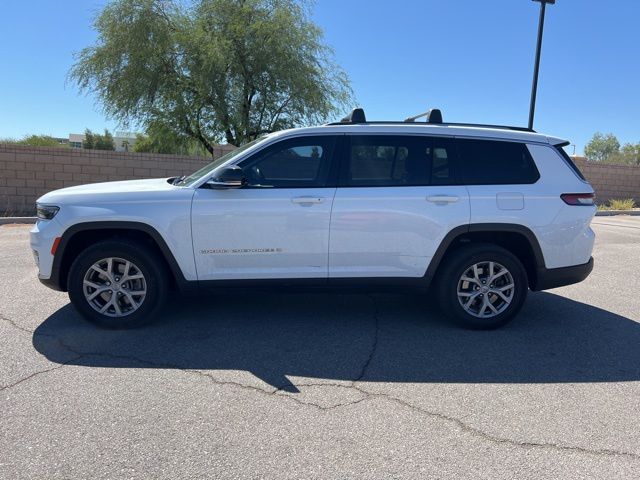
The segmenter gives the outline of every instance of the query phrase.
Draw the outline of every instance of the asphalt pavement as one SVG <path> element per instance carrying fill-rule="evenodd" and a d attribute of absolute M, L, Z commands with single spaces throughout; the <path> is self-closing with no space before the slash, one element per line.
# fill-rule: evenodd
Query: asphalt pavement
<path fill-rule="evenodd" d="M 28 226 L 0 226 L 0 479 L 261 478 L 410 478 L 639 478 L 640 469 L 640 217 L 598 217 L 593 221 L 597 236 L 594 272 L 584 283 L 530 295 L 520 316 L 505 328 L 490 332 L 464 331 L 449 324 L 425 297 L 391 294 L 296 294 L 236 293 L 171 299 L 159 323 L 134 331 L 102 331 L 84 322 L 69 304 L 67 295 L 40 286 L 28 244 Z"/>

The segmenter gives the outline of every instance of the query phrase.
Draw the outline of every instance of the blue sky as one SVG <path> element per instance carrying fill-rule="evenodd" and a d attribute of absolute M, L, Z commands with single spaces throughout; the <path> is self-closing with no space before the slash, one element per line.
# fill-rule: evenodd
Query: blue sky
<path fill-rule="evenodd" d="M 371 119 L 401 119 L 432 107 L 441 107 L 445 120 L 526 125 L 527 119 L 539 4 L 526 0 L 318 0 L 313 8 L 313 19 L 324 29 L 326 42 L 334 48 L 336 59 L 350 75 L 357 100 Z M 535 126 L 536 130 L 573 140 L 579 153 L 595 131 L 614 132 L 622 142 L 640 142 L 640 39 L 638 32 L 640 0 L 597 1 L 593 0 L 557 0 L 556 5 L 548 7 Z M 99 131 L 106 127 L 117 131 L 117 125 L 102 116 L 94 98 L 80 95 L 74 85 L 65 81 L 74 53 L 95 40 L 91 20 L 105 2 L 98 0 L 31 0 L 27 2 L 0 2 L 0 59 L 0 137 L 20 137 L 31 132 L 63 136 L 89 128 Z"/>

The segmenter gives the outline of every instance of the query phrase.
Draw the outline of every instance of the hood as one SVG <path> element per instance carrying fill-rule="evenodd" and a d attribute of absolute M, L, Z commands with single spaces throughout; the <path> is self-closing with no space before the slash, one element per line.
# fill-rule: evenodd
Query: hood
<path fill-rule="evenodd" d="M 74 203 L 80 201 L 87 201 L 89 202 L 104 199 L 111 199 L 118 197 L 124 200 L 142 195 L 147 195 L 153 192 L 164 192 L 182 188 L 171 185 L 168 178 L 161 179 L 151 179 L 120 181 L 99 183 L 75 186 L 52 191 L 44 195 L 37 200 L 38 203 L 51 204 L 55 204 Z"/>

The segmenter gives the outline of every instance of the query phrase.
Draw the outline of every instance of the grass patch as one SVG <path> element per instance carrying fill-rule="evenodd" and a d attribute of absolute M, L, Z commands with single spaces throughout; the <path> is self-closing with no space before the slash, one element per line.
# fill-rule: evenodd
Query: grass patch
<path fill-rule="evenodd" d="M 608 202 L 612 210 L 630 210 L 635 208 L 635 203 L 633 199 L 613 199 Z"/>
<path fill-rule="evenodd" d="M 601 204 L 597 206 L 598 210 L 602 211 L 613 210 L 633 210 L 636 206 L 634 199 L 612 199 L 606 204 Z"/>

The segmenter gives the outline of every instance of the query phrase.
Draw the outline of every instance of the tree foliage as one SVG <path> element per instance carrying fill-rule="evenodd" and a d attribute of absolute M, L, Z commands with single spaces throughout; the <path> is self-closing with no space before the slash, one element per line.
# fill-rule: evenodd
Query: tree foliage
<path fill-rule="evenodd" d="M 591 160 L 601 162 L 605 160 L 620 150 L 620 144 L 616 136 L 611 133 L 605 134 L 598 132 L 596 132 L 585 148 L 585 155 Z"/>
<path fill-rule="evenodd" d="M 82 143 L 84 149 L 109 150 L 115 150 L 115 146 L 114 142 L 113 137 L 110 132 L 106 128 L 103 135 L 92 132 L 90 129 L 85 129 L 85 138 Z"/>
<path fill-rule="evenodd" d="M 5 143 L 17 145 L 33 146 L 44 147 L 68 147 L 68 144 L 61 143 L 60 140 L 48 135 L 27 135 L 20 140 L 10 139 L 0 139 L 0 143 Z"/>
<path fill-rule="evenodd" d="M 162 125 L 177 135 L 195 138 L 211 153 L 215 144 L 225 140 L 229 144 L 240 145 L 263 133 L 296 126 L 321 122 L 345 108 L 352 96 L 347 75 L 333 62 L 331 50 L 323 44 L 321 30 L 310 20 L 306 6 L 294 0 L 196 0 L 189 2 L 174 0 L 113 0 L 96 18 L 94 25 L 98 33 L 97 43 L 80 51 L 69 75 L 84 92 L 95 92 L 107 114 L 124 124 L 135 123 L 147 129 L 153 125 Z"/>
<path fill-rule="evenodd" d="M 605 134 L 596 132 L 585 148 L 585 154 L 589 160 L 606 163 L 634 165 L 640 165 L 640 143 L 627 143 L 621 146 L 619 141 L 616 136 L 611 133 Z"/>
<path fill-rule="evenodd" d="M 197 140 L 184 134 L 179 134 L 169 128 L 165 125 L 160 123 L 152 123 L 147 129 L 145 133 L 136 135 L 136 140 L 132 151 L 141 152 L 187 155 L 198 156 L 206 156 L 208 153 L 204 146 Z"/>

